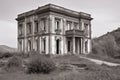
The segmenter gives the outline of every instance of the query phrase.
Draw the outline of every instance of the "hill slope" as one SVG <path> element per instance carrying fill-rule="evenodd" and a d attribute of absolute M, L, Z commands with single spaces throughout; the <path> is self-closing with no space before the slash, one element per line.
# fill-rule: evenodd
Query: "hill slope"
<path fill-rule="evenodd" d="M 117 29 L 112 31 L 113 32 L 108 32 L 108 33 L 101 36 L 97 38 L 94 38 L 92 41 L 93 46 L 92 49 L 92 53 L 90 54 L 94 54 L 96 56 L 108 58 L 108 57 L 116 59 L 117 58 L 119 58 L 120 60 L 120 28 Z"/>
<path fill-rule="evenodd" d="M 0 53 L 2 53 L 11 52 L 9 53 L 17 52 L 17 49 L 16 48 L 12 48 L 5 45 L 0 45 Z"/>

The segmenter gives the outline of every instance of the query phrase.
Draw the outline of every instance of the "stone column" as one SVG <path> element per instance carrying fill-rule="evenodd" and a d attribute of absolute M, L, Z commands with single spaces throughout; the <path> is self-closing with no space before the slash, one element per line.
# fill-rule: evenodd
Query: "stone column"
<path fill-rule="evenodd" d="M 73 37 L 73 54 L 75 54 L 75 37 Z"/>
<path fill-rule="evenodd" d="M 48 30 L 49 36 L 49 42 L 48 40 L 49 44 L 49 48 L 48 46 L 49 50 L 49 54 L 52 54 L 52 38 L 51 34 L 52 30 L 51 31 L 52 27 L 52 16 L 49 16 L 48 19 L 48 28 L 49 32 Z"/>
<path fill-rule="evenodd" d="M 83 39 L 81 37 L 80 40 L 81 38 L 80 42 L 81 40 L 80 45 L 81 43 L 80 47 L 81 46 L 80 54 L 84 53 L 83 52 Z"/>
<path fill-rule="evenodd" d="M 24 51 L 26 54 L 27 50 L 27 37 L 26 39 L 27 33 L 27 27 L 26 23 L 27 25 L 26 19 L 25 17 L 24 28 L 24 37 L 25 35 L 24 40 Z"/>
<path fill-rule="evenodd" d="M 32 50 L 35 50 L 35 44 L 34 31 L 35 26 L 34 22 L 34 18 L 33 16 L 33 21 L 31 22 L 32 26 L 32 41 L 31 39 L 32 45 Z"/>
<path fill-rule="evenodd" d="M 82 42 L 83 46 L 82 44 L 83 50 L 83 54 L 85 54 L 85 38 L 83 38 Z"/>

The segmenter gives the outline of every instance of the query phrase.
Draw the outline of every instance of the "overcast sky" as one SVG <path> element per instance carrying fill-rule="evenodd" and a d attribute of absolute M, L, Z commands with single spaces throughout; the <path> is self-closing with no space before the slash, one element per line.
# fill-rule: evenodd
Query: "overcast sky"
<path fill-rule="evenodd" d="M 0 45 L 7 45 L 13 47 L 17 47 L 17 23 L 15 19 L 16 18 L 18 14 L 34 9 L 39 8 L 37 7 L 42 6 L 46 4 L 50 3 L 65 7 L 66 8 L 74 10 L 81 12 L 85 12 L 91 14 L 94 19 L 92 21 L 92 35 L 93 37 L 97 37 L 101 35 L 111 31 L 120 27 L 120 0 L 0 0 Z"/>

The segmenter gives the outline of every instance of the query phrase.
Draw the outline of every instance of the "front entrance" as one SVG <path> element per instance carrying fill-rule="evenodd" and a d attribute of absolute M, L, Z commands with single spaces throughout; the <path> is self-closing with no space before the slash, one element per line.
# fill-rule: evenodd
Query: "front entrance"
<path fill-rule="evenodd" d="M 81 48 L 82 50 L 81 45 L 82 45 L 81 41 L 81 37 L 71 37 L 67 38 L 67 53 L 70 54 L 68 53 L 73 54 L 81 54 L 82 51 Z"/>
<path fill-rule="evenodd" d="M 80 54 L 81 54 L 81 38 L 77 37 L 75 39 L 75 53 Z"/>

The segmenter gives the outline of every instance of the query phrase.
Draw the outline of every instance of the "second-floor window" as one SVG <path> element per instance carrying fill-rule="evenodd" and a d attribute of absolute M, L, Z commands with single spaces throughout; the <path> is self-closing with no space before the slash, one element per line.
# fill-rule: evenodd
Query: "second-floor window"
<path fill-rule="evenodd" d="M 30 22 L 28 23 L 27 24 L 27 33 L 30 34 L 32 33 L 32 23 Z"/>
<path fill-rule="evenodd" d="M 79 24 L 75 22 L 74 25 L 74 29 L 80 29 L 78 25 Z"/>
<path fill-rule="evenodd" d="M 41 26 L 42 30 L 46 30 L 46 19 L 41 19 Z"/>
<path fill-rule="evenodd" d="M 56 29 L 60 29 L 60 22 L 61 20 L 56 18 L 55 21 L 55 27 Z"/>
<path fill-rule="evenodd" d="M 21 24 L 19 24 L 18 33 L 19 35 L 23 35 L 23 25 Z"/>
<path fill-rule="evenodd" d="M 67 30 L 71 30 L 72 28 L 72 22 L 68 21 L 67 22 Z"/>
<path fill-rule="evenodd" d="M 33 22 L 35 23 L 35 32 L 39 32 L 39 26 L 38 21 Z"/>
<path fill-rule="evenodd" d="M 85 23 L 84 24 L 84 30 L 86 35 L 88 36 L 89 30 L 89 25 Z"/>

